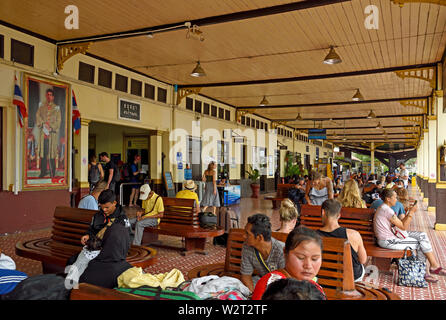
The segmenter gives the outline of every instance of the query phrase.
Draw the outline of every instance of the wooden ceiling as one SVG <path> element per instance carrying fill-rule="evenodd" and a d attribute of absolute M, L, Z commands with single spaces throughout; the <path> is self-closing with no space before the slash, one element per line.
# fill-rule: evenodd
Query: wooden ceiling
<path fill-rule="evenodd" d="M 118 39 L 94 41 L 88 53 L 123 65 L 170 84 L 178 84 L 179 88 L 201 87 L 201 94 L 274 121 L 281 121 L 291 128 L 302 130 L 319 126 L 329 129 L 328 135 L 345 133 L 348 142 L 352 144 L 373 137 L 383 139 L 383 133 L 374 128 L 380 120 L 390 141 L 413 142 L 406 135 L 417 128 L 423 108 L 404 105 L 403 100 L 417 98 L 426 99 L 435 87 L 434 65 L 442 60 L 446 45 L 446 6 L 434 0 L 405 3 L 402 7 L 390 0 L 314 0 L 304 1 L 258 0 L 199 0 L 127 1 L 109 0 L 105 6 L 103 2 L 82 0 L 63 1 L 1 0 L 0 5 L 0 20 L 47 37 L 59 43 L 88 41 L 91 36 L 122 36 Z M 79 30 L 66 30 L 64 8 L 71 4 L 78 6 L 80 19 Z M 368 5 L 375 5 L 379 11 L 379 25 L 377 30 L 366 29 L 364 22 L 368 15 L 363 12 Z M 188 20 L 199 25 L 204 41 L 188 37 L 188 30 L 183 26 Z M 399 77 L 397 71 L 414 68 L 425 71 L 426 79 Z M 321 63 L 333 45 L 344 62 L 334 65 Z M 206 72 L 206 77 L 196 78 L 189 75 L 198 60 Z M 150 38 L 145 35 L 122 37 L 123 32 L 137 30 L 144 32 L 153 31 L 154 37 Z M 359 87 L 365 101 L 353 104 L 350 99 Z M 270 103 L 264 107 L 258 106 L 264 95 Z M 365 118 L 371 109 L 377 115 L 377 119 Z M 304 121 L 293 121 L 299 112 Z"/>

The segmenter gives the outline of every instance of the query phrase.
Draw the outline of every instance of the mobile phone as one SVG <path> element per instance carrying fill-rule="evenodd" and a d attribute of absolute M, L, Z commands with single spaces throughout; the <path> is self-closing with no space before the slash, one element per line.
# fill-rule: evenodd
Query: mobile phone
<path fill-rule="evenodd" d="M 418 201 L 416 199 L 413 205 L 414 206 L 416 206 Z"/>

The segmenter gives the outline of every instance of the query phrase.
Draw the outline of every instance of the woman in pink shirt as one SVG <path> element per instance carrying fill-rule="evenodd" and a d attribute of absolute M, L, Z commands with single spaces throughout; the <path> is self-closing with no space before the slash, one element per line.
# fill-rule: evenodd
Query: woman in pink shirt
<path fill-rule="evenodd" d="M 403 250 L 408 247 L 412 249 L 420 249 L 430 264 L 429 274 L 446 275 L 446 271 L 439 265 L 438 261 L 433 252 L 431 244 L 425 232 L 407 231 L 408 237 L 402 239 L 397 237 L 392 231 L 392 227 L 395 226 L 402 230 L 407 230 L 414 215 L 417 209 L 417 205 L 411 207 L 405 217 L 401 221 L 396 215 L 391 207 L 395 205 L 397 200 L 397 196 L 396 192 L 390 189 L 384 189 L 382 196 L 384 202 L 377 210 L 374 217 L 374 230 L 378 245 L 384 248 L 396 250 Z M 426 281 L 435 283 L 439 280 L 426 273 Z"/>

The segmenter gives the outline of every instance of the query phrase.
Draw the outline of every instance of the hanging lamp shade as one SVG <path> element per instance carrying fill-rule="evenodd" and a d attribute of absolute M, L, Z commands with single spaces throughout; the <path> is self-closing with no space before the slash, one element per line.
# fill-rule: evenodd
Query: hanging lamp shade
<path fill-rule="evenodd" d="M 266 97 L 265 95 L 259 105 L 260 106 L 264 106 L 269 104 L 269 102 L 266 98 Z"/>
<path fill-rule="evenodd" d="M 383 128 L 380 122 L 379 121 L 376 128 L 379 129 L 383 129 Z"/>
<path fill-rule="evenodd" d="M 353 101 L 360 101 L 364 100 L 364 98 L 360 92 L 360 91 L 358 88 L 357 90 L 353 97 L 352 98 Z"/>
<path fill-rule="evenodd" d="M 326 64 L 331 64 L 329 65 L 341 63 L 342 61 L 340 57 L 335 51 L 333 46 L 331 46 L 330 49 L 329 53 L 328 53 L 323 62 Z"/>
<path fill-rule="evenodd" d="M 367 117 L 368 119 L 375 118 L 376 118 L 376 114 L 372 111 L 374 110 L 371 110 Z"/>
<path fill-rule="evenodd" d="M 296 118 L 297 121 L 302 121 L 303 120 L 299 112 L 298 115 Z"/>
<path fill-rule="evenodd" d="M 193 70 L 190 75 L 194 77 L 202 77 L 207 75 L 201 66 L 199 61 L 198 60 L 197 64 Z"/>

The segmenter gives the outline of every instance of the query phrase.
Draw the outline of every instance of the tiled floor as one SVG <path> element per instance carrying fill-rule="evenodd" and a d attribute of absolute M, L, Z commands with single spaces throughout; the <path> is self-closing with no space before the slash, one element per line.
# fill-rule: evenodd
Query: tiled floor
<path fill-rule="evenodd" d="M 179 269 L 186 277 L 189 270 L 196 266 L 224 261 L 225 248 L 207 243 L 208 255 L 192 254 L 186 257 L 181 256 L 178 250 L 161 248 L 157 248 L 158 252 L 158 262 L 156 265 L 146 268 L 145 272 L 157 274 L 167 272 L 174 268 Z M 400 295 L 403 300 L 446 300 L 446 277 L 438 276 L 439 282 L 435 284 L 430 284 L 427 289 L 400 287 L 396 285 L 397 277 L 397 273 L 394 268 L 390 275 L 380 274 L 379 279 L 379 286 L 383 286 Z M 441 265 L 446 267 L 446 231 L 434 231 L 433 226 L 435 219 L 435 214 L 427 211 L 416 188 L 410 190 L 411 196 L 418 199 L 420 204 L 420 208 L 412 222 L 411 229 L 426 232 L 431 240 L 434 250 Z M 0 237 L 0 247 L 4 253 L 12 257 L 16 262 L 18 270 L 24 271 L 29 275 L 34 275 L 42 273 L 41 263 L 36 261 L 19 257 L 15 255 L 15 242 L 49 236 L 51 231 L 47 229 L 17 234 L 13 234 Z M 243 198 L 240 205 L 234 207 L 235 210 L 239 210 L 241 218 L 240 227 L 243 228 L 247 222 L 247 217 L 255 213 L 263 213 L 271 217 L 273 231 L 280 227 L 278 210 L 273 210 L 271 201 L 263 200 L 263 194 L 259 199 Z M 160 236 L 160 239 L 167 244 L 180 247 L 181 245 L 181 239 L 176 237 Z"/>

